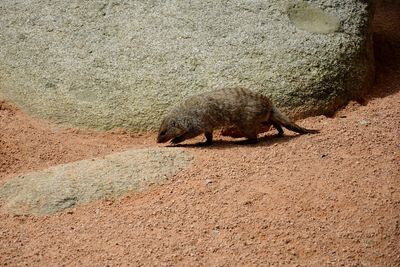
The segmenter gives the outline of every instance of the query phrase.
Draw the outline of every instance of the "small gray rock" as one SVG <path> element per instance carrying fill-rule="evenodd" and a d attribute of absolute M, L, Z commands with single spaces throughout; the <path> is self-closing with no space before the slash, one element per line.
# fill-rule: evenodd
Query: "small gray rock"
<path fill-rule="evenodd" d="M 192 157 L 179 148 L 163 148 L 161 149 L 139 149 L 108 155 L 104 157 L 91 160 L 85 160 L 57 166 L 42 171 L 25 174 L 8 180 L 0 189 L 0 201 L 2 209 L 14 214 L 27 214 L 42 215 L 49 214 L 73 207 L 78 204 L 88 203 L 99 199 L 119 197 L 131 191 L 140 191 L 146 189 L 150 184 L 161 183 L 180 169 L 188 165 Z"/>
<path fill-rule="evenodd" d="M 366 120 L 363 120 L 359 121 L 359 124 L 365 126 L 369 125 L 370 123 L 370 121 Z"/>

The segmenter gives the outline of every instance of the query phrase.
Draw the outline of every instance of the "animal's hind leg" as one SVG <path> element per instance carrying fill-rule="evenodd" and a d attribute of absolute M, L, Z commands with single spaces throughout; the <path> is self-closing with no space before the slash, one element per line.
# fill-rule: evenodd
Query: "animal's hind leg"
<path fill-rule="evenodd" d="M 245 120 L 247 121 L 242 121 L 236 125 L 238 128 L 243 134 L 247 139 L 245 143 L 249 144 L 253 144 L 258 142 L 257 138 L 259 126 L 260 126 L 261 122 L 252 120 Z"/>
<path fill-rule="evenodd" d="M 278 133 L 278 137 L 282 137 L 284 132 L 281 126 L 276 122 L 272 122 L 272 125 L 277 129 Z"/>
<path fill-rule="evenodd" d="M 240 130 L 242 131 L 244 135 L 247 139 L 245 143 L 252 144 L 256 143 L 258 142 L 257 137 L 257 131 L 253 129 L 247 129 L 241 128 Z"/>

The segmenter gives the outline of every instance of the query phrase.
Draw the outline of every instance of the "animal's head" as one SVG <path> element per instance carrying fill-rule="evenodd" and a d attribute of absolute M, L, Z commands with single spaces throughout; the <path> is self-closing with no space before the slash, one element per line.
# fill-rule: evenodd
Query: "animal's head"
<path fill-rule="evenodd" d="M 178 137 L 184 135 L 182 134 L 186 133 L 186 128 L 180 123 L 177 120 L 166 117 L 167 118 L 164 118 L 159 129 L 157 140 L 157 143 L 164 143 L 170 140 Z"/>

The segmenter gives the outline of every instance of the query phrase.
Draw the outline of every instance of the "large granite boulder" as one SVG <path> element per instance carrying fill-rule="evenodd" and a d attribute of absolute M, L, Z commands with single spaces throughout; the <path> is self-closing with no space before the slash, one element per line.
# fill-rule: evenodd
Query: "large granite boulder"
<path fill-rule="evenodd" d="M 84 160 L 62 165 L 55 166 L 42 171 L 29 173 L 12 178 L 0 187 L 0 206 L 2 210 L 16 214 L 24 214 L 45 215 L 60 211 L 67 208 L 105 198 L 112 199 L 134 191 L 140 191 L 145 189 L 151 184 L 160 183 L 176 173 L 180 169 L 186 167 L 193 157 L 179 148 L 161 148 L 159 149 L 139 149 L 108 155 L 102 158 Z"/>
<path fill-rule="evenodd" d="M 160 118 L 169 106 L 192 94 L 227 86 L 246 86 L 273 98 L 277 106 L 296 118 L 316 114 L 331 113 L 350 99 L 359 97 L 370 84 L 373 77 L 373 62 L 370 31 L 371 9 L 365 0 L 315 0 L 306 2 L 285 0 L 242 0 L 228 1 L 198 0 L 192 1 L 182 0 L 160 1 L 97 0 L 79 1 L 49 0 L 28 1 L 22 0 L 1 0 L 0 5 L 0 98 L 9 99 L 31 114 L 49 119 L 64 125 L 103 129 L 122 127 L 136 131 L 151 130 L 157 128 Z"/>

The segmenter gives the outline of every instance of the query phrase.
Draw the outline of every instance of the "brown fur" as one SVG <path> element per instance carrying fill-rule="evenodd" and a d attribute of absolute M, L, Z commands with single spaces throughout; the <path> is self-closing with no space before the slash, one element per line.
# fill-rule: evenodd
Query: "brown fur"
<path fill-rule="evenodd" d="M 227 127 L 223 127 L 220 134 L 223 136 L 228 136 L 234 138 L 240 138 L 245 137 L 244 133 L 243 133 L 235 126 L 229 126 Z M 262 124 L 261 128 L 260 126 L 257 133 L 258 134 L 267 132 L 271 129 L 271 125 L 269 124 Z"/>
<path fill-rule="evenodd" d="M 281 126 L 298 133 L 316 133 L 319 131 L 302 128 L 289 120 L 277 110 L 268 98 L 244 88 L 227 88 L 208 92 L 190 97 L 185 101 L 176 106 L 166 115 L 161 124 L 157 140 L 158 143 L 163 143 L 171 140 L 172 143 L 176 144 L 204 133 L 207 139 L 206 144 L 212 144 L 212 136 L 214 129 L 225 127 L 233 127 L 251 142 L 257 142 L 257 134 L 261 132 L 268 127 L 273 126 L 278 130 L 280 136 L 284 134 Z"/>

